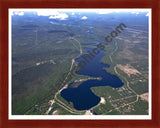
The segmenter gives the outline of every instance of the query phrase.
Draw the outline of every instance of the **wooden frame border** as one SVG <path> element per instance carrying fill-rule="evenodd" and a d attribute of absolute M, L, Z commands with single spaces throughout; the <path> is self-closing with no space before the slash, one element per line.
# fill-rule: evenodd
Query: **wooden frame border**
<path fill-rule="evenodd" d="M 160 127 L 160 100 L 159 102 L 160 96 L 160 80 L 159 82 L 160 74 L 160 70 L 159 66 L 160 62 L 159 51 L 160 44 L 159 46 L 160 34 L 159 32 L 160 28 L 160 18 L 159 20 L 160 13 L 158 12 L 160 8 L 160 0 L 136 0 L 132 1 L 126 0 L 111 0 L 113 1 L 97 0 L 63 0 L 55 1 L 57 0 L 48 1 L 50 0 L 45 1 L 39 0 L 16 0 L 12 1 L 8 0 L 0 0 L 0 128 L 24 128 L 29 127 L 34 128 L 36 127 L 41 128 L 43 127 L 48 128 L 59 127 L 63 128 L 70 127 L 77 127 L 81 128 L 88 127 L 86 128 L 93 127 L 97 127 L 95 128 L 104 127 L 102 128 L 111 127 L 152 127 L 156 128 Z M 8 101 L 8 83 L 9 85 L 8 78 L 9 77 L 8 70 L 9 72 L 8 65 L 8 51 L 9 53 L 8 44 L 9 41 L 8 36 L 8 8 L 151 8 L 152 10 L 152 120 L 8 120 L 8 108 L 9 110 Z"/>

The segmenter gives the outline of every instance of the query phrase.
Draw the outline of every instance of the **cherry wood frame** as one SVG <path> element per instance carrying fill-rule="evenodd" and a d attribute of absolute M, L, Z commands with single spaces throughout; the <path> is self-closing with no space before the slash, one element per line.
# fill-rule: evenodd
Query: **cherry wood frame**
<path fill-rule="evenodd" d="M 127 127 L 158 128 L 160 127 L 160 109 L 159 111 L 160 105 L 160 70 L 159 66 L 160 62 L 159 52 L 160 44 L 159 46 L 160 38 L 160 31 L 159 33 L 160 27 L 160 0 L 133 0 L 135 1 L 129 0 L 51 0 L 12 0 L 0 0 L 0 128 L 59 128 L 75 128 L 73 127 L 82 128 L 98 128 L 103 127 L 101 128 L 111 127 L 122 128 Z M 8 76 L 9 78 L 8 70 L 9 72 L 8 65 L 8 50 L 9 52 L 8 46 L 9 42 L 8 33 L 8 8 L 151 8 L 152 10 L 152 119 L 150 120 L 8 120 L 8 108 L 9 110 L 8 101 L 8 83 L 9 85 Z"/>

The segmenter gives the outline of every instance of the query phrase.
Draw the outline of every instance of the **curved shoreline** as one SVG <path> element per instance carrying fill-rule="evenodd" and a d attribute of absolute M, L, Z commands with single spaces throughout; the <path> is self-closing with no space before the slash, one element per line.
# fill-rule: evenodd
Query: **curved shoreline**
<path fill-rule="evenodd" d="M 106 86 L 110 86 L 115 88 L 123 86 L 124 84 L 119 78 L 119 77 L 110 73 L 106 72 L 106 70 L 104 70 L 104 66 L 105 67 L 109 68 L 110 66 L 106 64 L 102 63 L 101 64 L 101 60 L 105 55 L 103 50 L 102 52 L 97 55 L 90 63 L 88 63 L 86 67 L 76 74 L 82 75 L 86 75 L 92 77 L 101 77 L 101 79 L 99 80 L 95 80 L 91 79 L 83 82 L 80 84 L 75 88 L 69 88 L 70 84 L 68 87 L 68 88 L 63 89 L 60 94 L 61 94 L 62 97 L 69 102 L 71 102 L 74 104 L 74 108 L 77 110 L 88 110 L 99 104 L 101 100 L 100 100 L 101 98 L 93 93 L 91 90 L 91 87 Z M 81 61 L 82 57 L 78 57 L 76 61 L 78 62 Z M 112 53 L 113 56 L 113 54 L 118 48 L 116 47 Z M 89 50 L 91 49 L 86 49 Z M 72 84 L 74 83 L 69 83 Z"/>

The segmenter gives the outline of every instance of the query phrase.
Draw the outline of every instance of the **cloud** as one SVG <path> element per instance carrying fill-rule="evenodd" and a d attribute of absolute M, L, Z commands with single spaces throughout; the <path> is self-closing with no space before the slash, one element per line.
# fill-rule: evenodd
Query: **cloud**
<path fill-rule="evenodd" d="M 23 16 L 24 14 L 24 12 L 22 11 L 14 11 L 12 14 L 12 15 L 16 15 Z"/>
<path fill-rule="evenodd" d="M 101 10 L 96 13 L 101 14 L 106 14 L 113 13 L 113 11 L 109 10 Z"/>
<path fill-rule="evenodd" d="M 58 12 L 55 10 L 43 10 L 37 9 L 39 10 L 36 10 L 38 16 L 45 16 L 56 15 Z"/>
<path fill-rule="evenodd" d="M 149 13 L 147 13 L 146 16 L 149 16 Z"/>
<path fill-rule="evenodd" d="M 138 14 L 142 12 L 148 12 L 148 10 L 144 9 L 109 9 L 107 10 L 104 9 L 96 11 L 98 14 L 105 14 L 116 13 L 125 12 L 129 12 L 133 14 Z"/>
<path fill-rule="evenodd" d="M 68 16 L 66 13 L 60 13 L 56 10 L 52 10 L 48 9 L 49 10 L 36 10 L 38 16 L 50 16 L 49 19 L 57 19 L 64 20 L 69 17 Z"/>
<path fill-rule="evenodd" d="M 76 14 L 72 12 L 72 15 L 74 15 Z"/>
<path fill-rule="evenodd" d="M 139 12 L 130 12 L 133 14 L 139 14 Z"/>
<path fill-rule="evenodd" d="M 80 19 L 85 20 L 89 17 L 84 16 Z"/>
<path fill-rule="evenodd" d="M 20 15 L 20 16 L 24 15 L 24 12 L 34 12 L 35 15 L 42 16 L 49 16 L 49 19 L 57 19 L 64 20 L 69 17 L 68 16 L 67 14 L 63 12 L 62 14 L 62 12 L 60 13 L 59 11 L 50 9 L 44 10 L 46 9 L 34 9 L 32 10 L 26 10 L 22 11 L 24 10 L 20 11 L 22 10 L 18 11 L 13 11 L 12 10 L 11 15 Z"/>
<path fill-rule="evenodd" d="M 52 15 L 48 18 L 51 19 L 57 19 L 64 20 L 68 18 L 68 15 L 65 13 L 58 13 L 54 15 Z"/>
<path fill-rule="evenodd" d="M 49 19 L 55 19 L 54 16 L 50 16 Z"/>

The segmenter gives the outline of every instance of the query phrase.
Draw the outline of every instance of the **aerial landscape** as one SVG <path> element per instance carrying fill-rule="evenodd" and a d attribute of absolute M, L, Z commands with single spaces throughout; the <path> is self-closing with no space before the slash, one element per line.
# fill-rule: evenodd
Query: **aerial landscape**
<path fill-rule="evenodd" d="M 15 9 L 11 15 L 11 51 L 12 81 L 11 90 L 12 88 L 11 111 L 11 115 L 50 115 L 54 116 L 59 115 L 149 115 L 149 41 L 149 12 L 144 10 L 134 11 L 128 11 L 100 9 L 44 9 L 22 10 Z"/>

